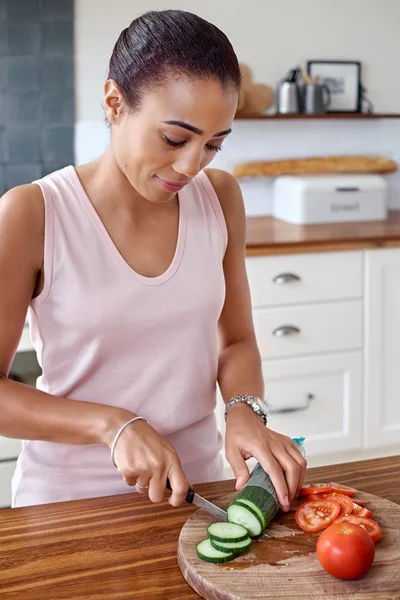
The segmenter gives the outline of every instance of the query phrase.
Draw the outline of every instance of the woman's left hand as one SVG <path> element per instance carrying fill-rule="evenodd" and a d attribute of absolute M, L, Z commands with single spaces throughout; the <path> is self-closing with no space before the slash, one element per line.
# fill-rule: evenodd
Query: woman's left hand
<path fill-rule="evenodd" d="M 240 490 L 250 477 L 249 471 L 245 461 L 253 456 L 268 474 L 277 493 L 279 501 L 283 510 L 288 511 L 295 496 L 303 484 L 307 463 L 295 444 L 289 437 L 278 433 L 265 426 L 263 420 L 247 404 L 237 404 L 229 409 L 227 414 L 225 448 L 226 457 L 236 478 L 236 489 Z"/>

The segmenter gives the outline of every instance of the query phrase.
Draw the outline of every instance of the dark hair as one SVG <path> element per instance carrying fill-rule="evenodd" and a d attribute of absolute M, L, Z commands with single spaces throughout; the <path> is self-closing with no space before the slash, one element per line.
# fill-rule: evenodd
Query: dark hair
<path fill-rule="evenodd" d="M 128 106 L 133 109 L 138 108 L 144 91 L 155 86 L 163 84 L 170 76 L 187 76 L 202 79 L 217 78 L 225 88 L 231 85 L 239 90 L 241 82 L 239 63 L 232 46 L 225 34 L 213 24 L 192 13 L 179 10 L 149 11 L 133 21 L 120 35 L 114 47 L 110 61 L 108 78 L 116 81 Z"/>

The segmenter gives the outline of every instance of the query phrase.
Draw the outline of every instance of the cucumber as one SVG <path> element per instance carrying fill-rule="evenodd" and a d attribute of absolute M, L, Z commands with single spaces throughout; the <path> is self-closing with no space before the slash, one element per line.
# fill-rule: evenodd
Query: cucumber
<path fill-rule="evenodd" d="M 239 524 L 246 528 L 250 536 L 256 537 L 262 533 L 263 527 L 259 518 L 255 512 L 247 506 L 239 503 L 232 502 L 227 509 L 227 516 L 229 522 Z"/>
<path fill-rule="evenodd" d="M 254 512 L 259 519 L 264 529 L 266 526 L 266 519 L 260 508 L 250 500 L 249 500 L 245 498 L 238 498 L 236 497 L 234 501 L 237 504 L 242 504 L 248 507 L 250 510 Z"/>
<path fill-rule="evenodd" d="M 275 489 L 272 484 L 270 477 L 258 462 L 248 481 L 238 493 L 230 506 L 237 506 L 232 510 L 228 506 L 228 519 L 229 521 L 241 524 L 248 529 L 251 535 L 255 537 L 261 533 L 274 517 L 279 510 L 280 506 Z M 258 529 L 251 515 L 257 517 L 261 526 L 261 530 L 259 534 L 255 533 Z M 238 510 L 238 504 L 247 509 L 247 515 Z"/>
<path fill-rule="evenodd" d="M 229 542 L 240 542 L 244 540 L 248 537 L 248 531 L 241 525 L 233 523 L 225 522 L 215 522 L 210 525 L 207 529 L 207 533 L 209 538 L 218 542 L 224 543 Z"/>
<path fill-rule="evenodd" d="M 248 550 L 252 543 L 251 537 L 247 537 L 243 540 L 238 542 L 219 542 L 215 540 L 211 539 L 211 545 L 216 549 L 223 552 L 232 552 L 238 554 L 247 550 Z"/>
<path fill-rule="evenodd" d="M 236 554 L 231 551 L 222 551 L 218 550 L 211 545 L 211 540 L 208 538 L 204 539 L 196 545 L 196 553 L 198 557 L 204 561 L 214 563 L 222 563 L 227 562 L 235 558 Z"/>

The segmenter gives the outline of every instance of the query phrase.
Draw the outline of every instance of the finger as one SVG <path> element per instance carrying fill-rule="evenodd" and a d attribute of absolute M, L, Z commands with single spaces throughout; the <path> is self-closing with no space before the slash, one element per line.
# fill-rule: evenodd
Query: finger
<path fill-rule="evenodd" d="M 303 485 L 306 473 L 307 465 L 307 461 L 300 452 L 297 447 L 290 447 L 287 451 L 300 466 L 300 470 L 299 479 L 296 491 L 296 495 Z"/>
<path fill-rule="evenodd" d="M 181 505 L 185 500 L 187 496 L 189 489 L 189 484 L 186 478 L 180 462 L 174 462 L 170 467 L 167 474 L 164 478 L 164 490 L 166 487 L 166 481 L 167 477 L 169 478 L 172 490 L 172 493 L 168 501 L 170 505 L 177 507 Z"/>
<path fill-rule="evenodd" d="M 148 488 L 150 480 L 151 477 L 149 473 L 142 471 L 141 471 L 136 478 L 135 485 L 134 483 L 137 493 L 141 495 L 147 495 L 148 493 Z"/>
<path fill-rule="evenodd" d="M 149 487 L 146 491 L 151 502 L 155 503 L 159 503 L 163 501 L 166 489 L 166 479 L 164 475 L 162 470 L 153 473 L 149 483 Z"/>
<path fill-rule="evenodd" d="M 118 467 L 118 470 L 122 478 L 126 484 L 127 485 L 131 487 L 134 487 L 140 475 L 140 471 L 134 471 L 130 469 L 122 468 Z"/>
<path fill-rule="evenodd" d="M 301 470 L 299 463 L 287 452 L 286 452 L 276 457 L 282 466 L 284 472 L 289 494 L 289 502 L 291 503 L 296 495 L 300 476 Z"/>
<path fill-rule="evenodd" d="M 270 453 L 269 454 L 265 454 L 258 459 L 263 469 L 267 472 L 276 491 L 280 505 L 284 511 L 288 511 L 290 507 L 289 496 L 289 492 L 283 468 L 275 456 Z"/>
<path fill-rule="evenodd" d="M 239 491 L 245 484 L 248 480 L 250 476 L 249 470 L 242 454 L 239 448 L 235 446 L 227 449 L 226 453 L 226 457 L 231 467 L 233 472 L 236 479 L 236 490 Z"/>

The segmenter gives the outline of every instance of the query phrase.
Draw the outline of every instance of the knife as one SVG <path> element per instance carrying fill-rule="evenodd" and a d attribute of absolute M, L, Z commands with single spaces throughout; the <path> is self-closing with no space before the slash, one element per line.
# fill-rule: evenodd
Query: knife
<path fill-rule="evenodd" d="M 191 488 L 189 486 L 189 490 L 185 500 L 188 504 L 193 504 L 202 509 L 215 516 L 222 521 L 227 521 L 227 512 L 219 507 L 198 494 Z M 266 533 L 263 533 L 256 537 L 261 538 L 266 538 L 271 539 L 271 536 Z M 167 479 L 167 489 L 172 490 L 172 488 L 169 479 Z"/>

